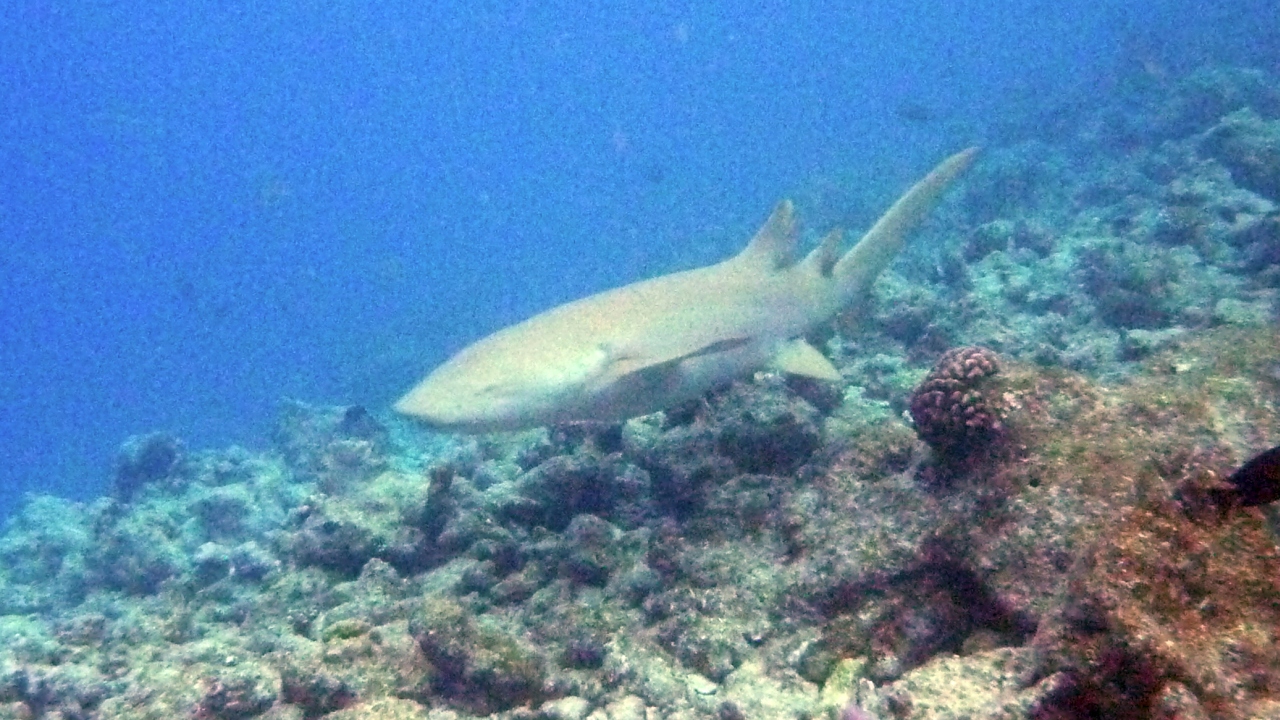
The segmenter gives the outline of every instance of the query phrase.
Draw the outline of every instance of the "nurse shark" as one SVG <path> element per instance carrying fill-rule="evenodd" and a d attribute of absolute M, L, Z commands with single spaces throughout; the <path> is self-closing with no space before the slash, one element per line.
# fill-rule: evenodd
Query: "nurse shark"
<path fill-rule="evenodd" d="M 832 231 L 804 259 L 794 259 L 797 233 L 792 202 L 783 200 L 742 252 L 716 264 L 644 280 L 557 306 L 473 343 L 434 370 L 393 405 L 396 410 L 442 430 L 472 433 L 518 430 L 571 421 L 617 421 L 662 410 L 697 397 L 716 386 L 759 370 L 770 369 L 830 381 L 841 380 L 836 368 L 803 337 L 865 297 L 869 286 L 900 250 L 906 238 L 975 159 L 977 148 L 969 148 L 946 159 L 896 201 L 852 249 L 841 253 L 841 231 Z"/>

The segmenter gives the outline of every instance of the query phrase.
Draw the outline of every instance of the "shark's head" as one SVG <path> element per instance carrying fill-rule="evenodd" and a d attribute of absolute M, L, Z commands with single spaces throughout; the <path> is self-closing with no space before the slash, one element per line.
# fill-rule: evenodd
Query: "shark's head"
<path fill-rule="evenodd" d="M 411 416 L 436 429 L 461 432 L 488 432 L 521 429 L 542 424 L 538 421 L 539 409 L 544 405 L 516 379 L 486 376 L 453 371 L 449 364 L 438 369 L 413 388 L 393 406 L 396 411 Z"/>
<path fill-rule="evenodd" d="M 528 429 L 572 418 L 592 394 L 586 385 L 606 362 L 605 351 L 590 349 L 571 360 L 556 351 L 557 358 L 542 357 L 537 348 L 526 345 L 524 352 L 514 351 L 504 342 L 494 342 L 496 335 L 467 348 L 439 367 L 395 403 L 394 409 L 439 430 L 474 433 Z"/>

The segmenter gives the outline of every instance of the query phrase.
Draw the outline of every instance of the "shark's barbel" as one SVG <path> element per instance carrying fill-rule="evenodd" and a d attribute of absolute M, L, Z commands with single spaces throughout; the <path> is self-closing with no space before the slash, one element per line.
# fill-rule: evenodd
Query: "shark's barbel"
<path fill-rule="evenodd" d="M 796 236 L 793 205 L 783 200 L 741 254 L 717 264 L 649 279 L 567 303 L 497 332 L 465 348 L 427 376 L 394 405 L 396 410 L 441 429 L 466 432 L 516 430 L 569 421 L 615 421 L 658 411 L 703 394 L 716 385 L 764 368 L 833 381 L 841 379 L 832 364 L 802 337 L 863 296 L 870 285 L 901 249 L 907 234 L 916 227 L 973 160 L 978 150 L 972 147 L 943 161 L 927 176 L 906 192 L 848 253 L 840 254 L 841 231 L 833 231 L 800 262 L 793 258 Z"/>

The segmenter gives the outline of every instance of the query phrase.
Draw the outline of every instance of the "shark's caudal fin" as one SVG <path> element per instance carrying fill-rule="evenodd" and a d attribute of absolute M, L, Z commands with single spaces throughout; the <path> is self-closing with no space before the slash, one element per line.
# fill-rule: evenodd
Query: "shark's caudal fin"
<path fill-rule="evenodd" d="M 974 147 L 960 152 L 943 161 L 928 175 L 907 191 L 847 253 L 836 262 L 832 270 L 840 295 L 847 300 L 866 290 L 870 284 L 898 253 L 908 233 L 920 224 L 944 193 L 972 163 L 979 150 Z"/>

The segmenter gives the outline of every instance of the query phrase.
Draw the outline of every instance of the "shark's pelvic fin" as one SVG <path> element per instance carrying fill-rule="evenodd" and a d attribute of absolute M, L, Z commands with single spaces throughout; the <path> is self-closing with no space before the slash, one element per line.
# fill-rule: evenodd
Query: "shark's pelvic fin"
<path fill-rule="evenodd" d="M 783 344 L 770 365 L 779 371 L 826 381 L 838 381 L 842 379 L 838 371 L 826 357 L 819 351 L 803 339 L 796 339 Z"/>

